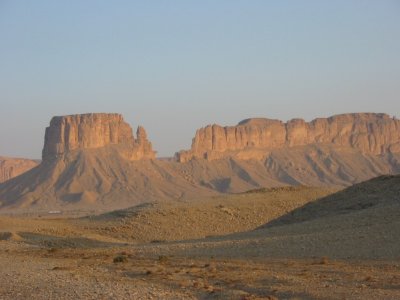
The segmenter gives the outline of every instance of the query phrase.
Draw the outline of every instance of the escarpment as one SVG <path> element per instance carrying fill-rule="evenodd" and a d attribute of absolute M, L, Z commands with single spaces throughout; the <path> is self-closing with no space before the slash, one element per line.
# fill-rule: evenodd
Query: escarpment
<path fill-rule="evenodd" d="M 142 203 L 169 199 L 194 198 L 200 195 L 215 195 L 214 191 L 199 185 L 188 183 L 172 165 L 155 159 L 155 154 L 144 127 L 138 126 L 135 137 L 130 126 L 125 122 L 120 114 L 96 113 L 53 117 L 45 132 L 45 139 L 42 155 L 42 162 L 36 167 L 19 176 L 0 184 L 0 209 L 26 211 L 76 210 L 105 211 L 123 208 Z"/>
<path fill-rule="evenodd" d="M 19 175 L 33 168 L 39 164 L 39 161 L 35 160 L 18 158 L 0 157 L 0 183 L 6 181 Z"/>
<path fill-rule="evenodd" d="M 139 126 L 135 134 L 120 114 L 85 114 L 54 117 L 46 130 L 42 162 L 36 167 L 0 184 L 0 210 L 17 210 L 22 212 L 59 210 L 66 211 L 106 211 L 128 207 L 142 203 L 170 200 L 193 200 L 225 193 L 236 193 L 258 188 L 295 185 L 343 187 L 384 174 L 400 174 L 400 121 L 383 114 L 349 114 L 314 120 L 308 123 L 298 118 L 285 123 L 278 120 L 260 119 L 247 119 L 232 127 L 210 126 L 198 130 L 191 150 L 177 153 L 177 160 L 157 160 L 144 128 Z"/>
<path fill-rule="evenodd" d="M 155 153 L 152 149 L 152 144 L 147 140 L 147 135 L 143 127 L 139 127 L 137 131 L 137 138 L 135 139 L 130 125 L 126 123 L 120 114 L 93 113 L 91 114 L 85 114 L 53 117 L 50 123 L 50 126 L 46 128 L 45 137 L 45 142 L 42 154 L 43 161 L 56 157 L 60 157 L 72 151 L 82 149 L 92 149 L 112 146 L 118 149 L 121 155 L 130 160 L 151 159 L 155 159 Z"/>
<path fill-rule="evenodd" d="M 379 155 L 386 153 L 400 153 L 400 121 L 385 114 L 363 113 L 337 115 L 327 118 L 318 118 L 310 122 L 306 122 L 302 119 L 293 119 L 285 123 L 279 120 L 265 119 L 261 118 L 247 119 L 234 126 L 222 127 L 218 125 L 210 125 L 197 131 L 190 150 L 178 152 L 175 156 L 179 162 L 185 162 L 195 158 L 201 158 L 212 160 L 229 156 L 246 159 L 256 159 L 265 158 L 270 150 L 309 145 L 331 145 L 341 147 L 350 147 L 366 154 Z"/>

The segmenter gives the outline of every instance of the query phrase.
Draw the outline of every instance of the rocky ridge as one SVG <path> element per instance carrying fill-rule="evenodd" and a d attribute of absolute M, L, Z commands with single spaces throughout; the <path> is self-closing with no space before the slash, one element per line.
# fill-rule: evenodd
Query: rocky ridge
<path fill-rule="evenodd" d="M 176 159 L 180 162 L 186 162 L 194 158 L 203 158 L 207 160 L 212 160 L 224 157 L 233 157 L 241 159 L 266 159 L 269 150 L 317 144 L 318 145 L 332 145 L 342 147 L 350 147 L 358 150 L 364 154 L 380 155 L 386 153 L 400 153 L 400 121 L 385 114 L 363 113 L 337 115 L 327 118 L 317 118 L 308 123 L 302 119 L 293 119 L 285 123 L 279 120 L 261 118 L 247 119 L 234 126 L 228 126 L 210 125 L 198 130 L 193 140 L 191 150 L 181 151 L 176 154 Z"/>
<path fill-rule="evenodd" d="M 237 193 L 257 188 L 293 185 L 343 187 L 384 174 L 400 174 L 399 121 L 382 114 L 356 114 L 336 116 L 326 119 L 318 119 L 308 123 L 298 120 L 283 123 L 277 120 L 253 119 L 243 121 L 232 129 L 213 126 L 200 130 L 194 141 L 193 150 L 178 155 L 178 161 L 153 159 L 155 155 L 144 129 L 139 127 L 134 138 L 132 130 L 119 114 L 87 114 L 53 118 L 46 130 L 42 164 L 24 174 L 0 184 L 0 210 L 72 210 L 105 211 L 129 207 L 136 204 L 175 199 L 192 200 L 224 193 Z"/>

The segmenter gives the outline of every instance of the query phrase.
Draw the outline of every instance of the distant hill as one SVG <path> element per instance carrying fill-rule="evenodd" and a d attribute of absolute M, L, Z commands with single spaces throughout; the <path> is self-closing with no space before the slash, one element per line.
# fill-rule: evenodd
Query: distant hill
<path fill-rule="evenodd" d="M 135 137 L 130 127 L 119 114 L 104 114 L 100 113 L 55 117 L 51 120 L 50 125 L 46 130 L 42 161 L 39 166 L 15 178 L 0 185 L 0 208 L 27 210 L 94 210 L 101 211 L 127 207 L 138 203 L 187 197 L 194 198 L 200 195 L 211 195 L 217 193 L 212 190 L 195 184 L 191 184 L 165 162 L 153 159 L 155 154 L 143 128 L 139 127 Z"/>
<path fill-rule="evenodd" d="M 6 181 L 23 173 L 33 168 L 39 164 L 41 162 L 38 160 L 36 160 L 20 158 L 2 157 L 0 155 L 0 183 Z"/>
<path fill-rule="evenodd" d="M 0 185 L 0 197 L 2 207 L 19 208 L 23 209 L 28 208 L 46 210 L 60 209 L 65 210 L 85 209 L 90 210 L 107 210 L 127 207 L 139 203 L 186 197 L 195 198 L 199 195 L 213 195 L 214 191 L 201 186 L 191 185 L 165 163 L 152 160 L 130 161 L 121 156 L 118 150 L 110 146 L 105 148 L 80 150 L 66 155 L 61 159 L 57 158 L 43 161 L 39 166 L 16 178 Z"/>
<path fill-rule="evenodd" d="M 155 158 L 155 153 L 143 127 L 139 127 L 135 135 L 121 115 L 101 113 L 54 117 L 46 131 L 42 163 L 29 171 L 0 185 L 0 209 L 49 210 L 56 209 L 69 210 L 80 209 L 102 211 L 123 208 L 142 203 L 172 199 L 191 200 L 220 193 L 236 193 L 259 188 L 292 185 L 344 187 L 384 174 L 400 174 L 400 152 L 398 148 L 400 138 L 399 121 L 382 114 L 357 114 L 341 115 L 326 119 L 317 119 L 308 124 L 299 120 L 286 123 L 274 120 L 260 119 L 245 120 L 233 129 L 209 130 L 197 134 L 192 151 L 179 154 L 176 160 Z M 215 145 L 221 145 L 218 133 L 224 132 L 227 138 L 233 132 L 237 142 L 234 149 L 227 148 L 223 151 Z M 270 126 L 277 127 L 279 132 L 284 133 L 285 138 L 278 143 L 282 136 L 271 131 Z"/>
<path fill-rule="evenodd" d="M 185 162 L 194 158 L 202 158 L 208 160 L 213 160 L 225 157 L 232 157 L 242 159 L 266 159 L 270 151 L 278 149 L 290 149 L 294 147 L 313 145 L 327 145 L 337 147 L 351 148 L 364 154 L 381 155 L 387 153 L 400 153 L 400 120 L 383 113 L 352 113 L 337 115 L 327 118 L 318 118 L 308 122 L 298 118 L 290 120 L 285 123 L 279 120 L 260 118 L 247 119 L 234 126 L 223 127 L 215 124 L 197 130 L 190 150 L 180 151 L 176 155 L 178 161 Z"/>

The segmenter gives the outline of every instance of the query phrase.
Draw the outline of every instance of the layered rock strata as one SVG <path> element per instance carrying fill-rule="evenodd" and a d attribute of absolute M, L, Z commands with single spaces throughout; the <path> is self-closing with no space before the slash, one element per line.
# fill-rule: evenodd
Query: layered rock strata
<path fill-rule="evenodd" d="M 218 125 L 210 125 L 197 131 L 190 150 L 178 152 L 175 156 L 179 162 L 186 162 L 194 158 L 200 158 L 211 160 L 233 155 L 238 158 L 251 159 L 265 158 L 269 150 L 316 144 L 325 144 L 355 148 L 366 154 L 380 155 L 389 152 L 396 153 L 400 152 L 400 121 L 385 114 L 363 113 L 337 115 L 327 118 L 318 118 L 306 123 L 303 119 L 293 119 L 285 123 L 279 120 L 266 119 L 262 118 L 247 119 L 234 126 L 223 127 Z"/>
<path fill-rule="evenodd" d="M 100 148 L 108 146 L 117 146 L 124 157 L 130 160 L 151 159 L 155 159 L 155 153 L 152 149 L 152 144 L 147 140 L 147 135 L 143 127 L 139 127 L 137 131 L 137 138 L 135 139 L 130 125 L 124 121 L 121 114 L 92 113 L 90 114 L 85 114 L 53 117 L 50 123 L 50 126 L 46 128 L 45 137 L 45 141 L 42 156 L 43 160 L 51 159 L 55 157 L 60 157 L 67 153 L 75 150 Z"/>

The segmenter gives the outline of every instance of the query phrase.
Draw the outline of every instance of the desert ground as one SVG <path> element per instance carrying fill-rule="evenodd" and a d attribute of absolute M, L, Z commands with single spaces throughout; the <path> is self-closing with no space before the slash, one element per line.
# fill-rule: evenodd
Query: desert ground
<path fill-rule="evenodd" d="M 77 216 L 59 215 L 1 215 L 0 220 L 0 260 L 2 268 L 0 275 L 0 299 L 400 299 L 400 233 L 399 176 L 385 176 L 341 191 L 331 188 L 289 187 L 255 190 L 245 193 L 210 197 L 194 203 L 183 201 L 144 204 L 130 208 L 100 215 Z M 335 202 L 335 209 L 329 207 Z"/>
<path fill-rule="evenodd" d="M 400 0 L 295 1 L 13 1 L 0 0 L 0 300 L 173 300 L 186 299 L 213 300 L 400 300 Z"/>

